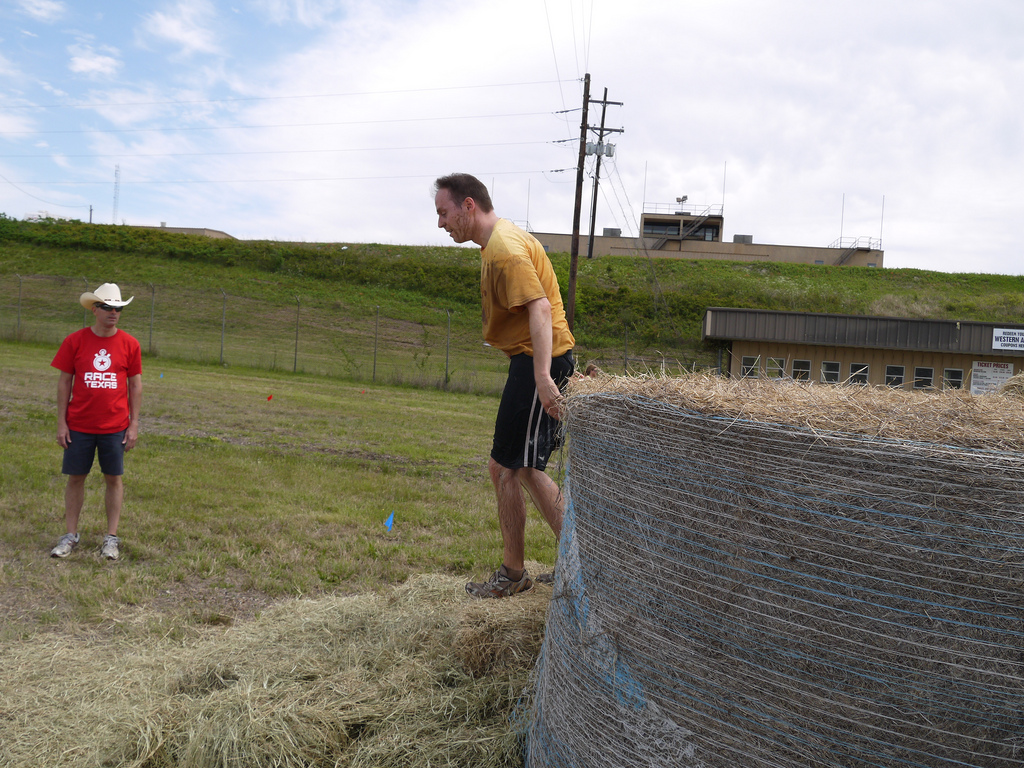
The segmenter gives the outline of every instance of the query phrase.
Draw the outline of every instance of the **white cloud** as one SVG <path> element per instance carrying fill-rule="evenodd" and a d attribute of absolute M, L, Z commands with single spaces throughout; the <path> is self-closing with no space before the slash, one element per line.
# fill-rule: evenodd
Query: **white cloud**
<path fill-rule="evenodd" d="M 325 22 L 338 13 L 344 11 L 347 5 L 357 6 L 359 3 L 347 3 L 343 0 L 255 0 L 251 5 L 276 25 L 281 25 L 293 20 L 306 27 L 315 27 Z"/>
<path fill-rule="evenodd" d="M 67 7 L 65 3 L 54 0 L 20 0 L 19 4 L 23 12 L 27 14 L 38 21 L 48 23 L 56 21 L 63 17 L 67 11 Z"/>
<path fill-rule="evenodd" d="M 110 49 L 103 53 L 96 51 L 90 46 L 82 44 L 69 45 L 68 51 L 71 56 L 68 67 L 72 72 L 90 77 L 108 77 L 116 74 L 121 65 L 121 61 L 107 53 L 117 54 L 116 50 Z"/>
<path fill-rule="evenodd" d="M 96 105 L 90 110 L 30 112 L 70 169 L 56 178 L 25 162 L 21 179 L 104 178 L 118 162 L 124 175 L 121 211 L 133 220 L 211 227 L 254 238 L 448 244 L 435 225 L 429 187 L 436 176 L 456 169 L 475 173 L 492 188 L 498 213 L 544 231 L 567 232 L 571 224 L 583 72 L 593 73 L 592 99 L 608 88 L 607 126 L 625 129 L 611 138 L 618 152 L 602 163 L 597 225 L 635 233 L 643 203 L 667 203 L 686 193 L 694 203 L 725 203 L 726 236 L 752 234 L 756 242 L 821 246 L 840 237 L 879 236 L 885 195 L 884 242 L 887 266 L 1022 272 L 1015 242 L 1024 166 L 1024 56 L 1017 41 L 1024 17 L 1021 0 L 978 0 L 968 14 L 961 0 L 865 0 L 853 5 L 813 0 L 714 0 L 645 0 L 624 11 L 619 0 L 489 0 L 469 6 L 457 0 L 254 0 L 216 7 L 208 0 L 158 0 L 142 18 L 108 12 L 103 22 L 76 17 L 76 67 L 95 78 L 118 74 L 117 89 L 101 93 L 40 64 L 60 59 L 56 36 L 19 40 L 52 55 L 14 59 L 28 81 L 52 90 L 54 100 Z M 93 41 L 130 39 L 132 23 L 141 44 L 113 52 Z M 584 212 L 589 213 L 592 161 L 584 187 Z M 600 106 L 592 102 L 589 123 L 600 122 Z"/>
<path fill-rule="evenodd" d="M 18 74 L 18 69 L 11 61 L 1 54 L 0 55 L 0 76 L 5 77 L 12 77 Z"/>
<path fill-rule="evenodd" d="M 141 29 L 145 34 L 180 47 L 183 54 L 190 55 L 198 53 L 213 54 L 221 53 L 213 28 L 216 15 L 214 5 L 206 0 L 183 0 L 167 12 L 156 11 L 145 17 Z"/>
<path fill-rule="evenodd" d="M 67 92 L 45 81 L 38 83 L 42 89 L 48 93 L 58 98 L 65 98 L 69 95 Z"/>

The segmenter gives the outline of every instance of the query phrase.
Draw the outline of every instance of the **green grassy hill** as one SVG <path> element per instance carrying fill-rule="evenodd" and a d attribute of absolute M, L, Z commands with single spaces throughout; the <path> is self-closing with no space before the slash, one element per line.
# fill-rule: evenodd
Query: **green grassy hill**
<path fill-rule="evenodd" d="M 327 244 L 221 240 L 130 227 L 61 221 L 21 222 L 0 215 L 0 276 L 7 286 L 0 322 L 4 335 L 10 337 L 12 276 L 51 275 L 75 280 L 73 288 L 110 279 L 123 283 L 209 291 L 211 306 L 222 292 L 252 300 L 265 308 L 321 306 L 341 313 L 350 323 L 366 326 L 374 312 L 393 320 L 415 323 L 422 334 L 435 334 L 450 321 L 452 337 L 467 347 L 479 347 L 478 250 L 472 248 L 340 243 Z M 706 307 L 717 306 L 1006 322 L 1017 322 L 1024 314 L 1024 277 L 977 274 L 951 274 L 918 270 L 655 259 L 638 256 L 579 260 L 575 332 L 582 358 L 622 366 L 624 351 L 631 362 L 654 364 L 662 358 L 683 366 L 711 364 L 714 355 L 700 341 L 700 322 Z M 564 295 L 568 285 L 569 255 L 551 254 Z"/>

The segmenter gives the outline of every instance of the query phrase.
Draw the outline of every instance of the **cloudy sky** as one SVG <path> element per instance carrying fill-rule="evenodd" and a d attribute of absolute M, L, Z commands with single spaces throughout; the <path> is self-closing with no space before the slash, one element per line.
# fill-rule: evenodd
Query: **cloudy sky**
<path fill-rule="evenodd" d="M 437 227 L 430 186 L 438 175 L 457 170 L 475 173 L 491 188 L 498 214 L 541 232 L 571 231 L 584 73 L 591 73 L 592 99 L 608 94 L 606 122 L 616 153 L 602 161 L 596 228 L 615 227 L 634 235 L 644 205 L 668 204 L 685 194 L 693 204 L 724 205 L 726 240 L 744 233 L 763 243 L 827 246 L 841 237 L 882 239 L 886 266 L 1024 275 L 1024 4 L 1018 0 L 633 0 L 478 0 L 170 0 L 166 1 L 0 0 L 0 211 L 16 218 L 40 214 L 99 222 L 213 228 L 247 239 L 435 244 L 451 243 Z M 587 162 L 583 220 L 587 232 L 594 160 Z M 599 125 L 602 106 L 592 103 L 589 124 Z"/>

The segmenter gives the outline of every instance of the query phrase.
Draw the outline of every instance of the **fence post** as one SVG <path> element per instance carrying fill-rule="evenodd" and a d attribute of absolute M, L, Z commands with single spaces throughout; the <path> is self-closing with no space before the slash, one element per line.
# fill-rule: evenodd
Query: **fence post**
<path fill-rule="evenodd" d="M 21 336 L 20 331 L 21 306 L 22 300 L 22 277 L 16 273 L 19 283 L 16 328 L 16 334 L 15 338 L 20 341 Z"/>
<path fill-rule="evenodd" d="M 151 289 L 152 298 L 151 303 L 151 314 L 149 334 L 149 353 L 153 354 L 153 333 L 155 309 L 155 286 L 151 283 L 148 284 Z"/>
<path fill-rule="evenodd" d="M 373 367 L 372 374 L 372 382 L 375 383 L 376 377 L 377 351 L 379 326 L 379 304 L 376 308 L 375 332 L 374 339 Z"/>
<path fill-rule="evenodd" d="M 222 288 L 220 288 L 223 297 L 222 320 L 222 329 L 220 355 L 220 363 L 223 367 L 224 359 L 224 347 L 226 323 L 226 294 Z"/>
<path fill-rule="evenodd" d="M 447 389 L 450 380 L 449 375 L 449 365 L 450 343 L 451 315 L 450 309 L 446 309 L 447 317 L 446 351 L 445 374 L 445 389 Z"/>
<path fill-rule="evenodd" d="M 299 338 L 299 322 L 300 300 L 298 296 L 296 296 L 297 307 L 296 312 L 295 351 L 293 366 L 293 373 L 297 373 L 297 362 Z"/>

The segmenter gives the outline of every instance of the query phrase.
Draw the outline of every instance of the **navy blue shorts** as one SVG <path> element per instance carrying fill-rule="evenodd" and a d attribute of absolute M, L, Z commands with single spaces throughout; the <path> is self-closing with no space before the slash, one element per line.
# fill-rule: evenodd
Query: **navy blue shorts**
<path fill-rule="evenodd" d="M 491 458 L 501 466 L 511 469 L 530 467 L 543 471 L 553 450 L 561 444 L 561 423 L 547 414 L 541 405 L 535 383 L 532 357 L 524 353 L 510 357 L 509 373 L 502 395 L 496 419 Z M 575 370 L 572 350 L 552 360 L 551 376 L 562 392 Z"/>
<path fill-rule="evenodd" d="M 98 452 L 100 468 L 104 475 L 123 475 L 125 431 L 109 434 L 93 434 L 70 431 L 70 444 L 64 451 L 62 473 L 66 475 L 87 475 L 91 470 L 95 456 Z"/>

